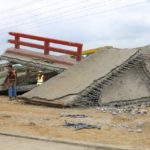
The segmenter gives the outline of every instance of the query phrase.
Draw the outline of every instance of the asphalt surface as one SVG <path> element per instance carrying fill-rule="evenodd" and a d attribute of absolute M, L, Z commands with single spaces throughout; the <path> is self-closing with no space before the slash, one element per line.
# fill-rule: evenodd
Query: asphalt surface
<path fill-rule="evenodd" d="M 20 138 L 16 137 L 12 137 L 0 135 L 0 149 L 7 150 L 95 150 L 95 148 L 91 148 L 79 146 L 64 144 L 52 142 L 40 141 L 33 140 L 29 139 Z"/>

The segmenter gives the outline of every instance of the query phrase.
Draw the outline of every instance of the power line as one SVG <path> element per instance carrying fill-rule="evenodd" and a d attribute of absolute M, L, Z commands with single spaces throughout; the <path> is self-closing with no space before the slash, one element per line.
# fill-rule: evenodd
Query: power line
<path fill-rule="evenodd" d="M 8 19 L 10 20 L 6 22 L 6 20 L 4 24 L 1 24 L 1 27 L 4 27 L 2 26 L 6 27 L 6 24 L 9 24 L 9 27 L 11 23 L 12 25 L 12 19 L 14 21 L 18 21 L 20 17 L 22 21 L 23 19 L 24 23 L 26 19 L 31 18 L 29 19 L 33 18 L 32 19 L 36 17 L 40 18 L 39 17 L 39 14 L 35 15 L 33 14 L 35 13 L 39 12 L 38 11 L 47 7 L 49 7 L 49 5 L 45 5 L 47 6 L 41 6 L 33 10 L 32 8 L 32 12 L 29 12 L 25 14 L 25 12 L 22 12 L 23 16 L 22 17 L 21 13 L 18 13 L 17 20 L 14 20 L 17 18 L 13 17 L 17 15 L 12 15 L 12 17 L 10 16 L 6 18 L 6 17 L 3 19 L 7 20 Z M 65 1 L 63 0 L 64 1 L 59 1 L 59 4 L 63 3 Z M 58 2 L 56 3 L 52 3 L 55 5 L 51 5 L 52 7 L 57 4 L 58 4 Z M 60 10 L 66 6 L 62 6 L 64 7 L 60 7 L 59 6 L 59 10 Z M 58 8 L 54 10 L 56 10 L 59 11 L 57 10 Z M 73 5 L 75 5 L 74 2 Z M 2 19 L 1 17 L 0 19 Z"/>
<path fill-rule="evenodd" d="M 22 11 L 25 7 L 27 10 L 25 11 L 30 11 L 31 9 L 31 12 L 28 12 L 26 13 L 31 15 L 33 12 L 33 15 L 35 11 L 35 13 L 43 8 L 51 7 L 51 9 L 55 6 L 59 5 L 65 2 L 64 1 L 64 0 L 61 0 L 61 1 L 53 3 L 50 3 L 49 6 L 46 2 L 46 5 L 42 6 L 41 5 L 38 7 L 34 9 L 32 8 L 30 8 L 30 6 L 33 7 L 33 5 L 27 6 L 29 5 L 23 5 L 25 6 L 21 8 Z M 22 13 L 24 16 L 25 12 L 20 11 L 17 7 L 16 11 L 11 12 L 13 11 L 7 11 L 7 13 L 12 14 L 10 16 L 1 18 L 0 19 L 6 19 L 4 20 L 9 19 L 11 19 L 9 18 L 16 16 L 14 15 L 19 15 L 18 18 L 21 17 L 22 19 Z M 38 4 L 37 2 L 36 4 Z M 66 1 L 68 0 L 65 0 Z"/>
<path fill-rule="evenodd" d="M 48 20 L 46 20 L 51 22 L 47 22 L 43 23 L 37 27 L 35 28 L 33 28 L 32 26 L 28 26 L 30 27 L 29 30 L 32 29 L 34 30 L 32 31 L 37 30 L 41 28 L 41 26 L 46 25 L 52 25 L 53 23 L 53 25 L 57 23 L 61 23 L 59 24 L 66 22 L 66 21 L 71 22 L 73 22 L 78 19 L 89 16 L 96 15 L 101 15 L 105 13 L 110 13 L 110 12 L 125 8 L 133 7 L 136 6 L 144 4 L 150 4 L 147 2 L 148 3 L 140 2 L 140 4 L 139 3 L 135 3 L 131 5 L 131 3 L 129 7 L 129 5 L 118 7 L 112 9 L 114 10 L 111 9 L 107 10 L 106 9 L 104 13 L 104 11 L 99 11 L 91 13 L 90 11 L 90 13 L 78 16 L 75 17 L 77 18 L 73 18 L 63 19 L 55 21 Z M 4 44 L 0 45 L 3 46 L 4 46 Z M 68 16 L 69 18 L 69 15 Z"/>
<path fill-rule="evenodd" d="M 51 18 L 52 22 L 53 21 L 57 19 L 56 18 L 60 17 L 58 16 L 63 17 L 70 16 L 70 14 L 75 13 L 79 12 L 77 13 L 85 12 L 87 9 L 87 11 L 91 9 L 93 9 L 97 7 L 100 8 L 99 6 L 100 5 L 95 5 L 91 6 L 91 4 L 89 7 L 89 5 L 86 7 L 84 6 L 77 9 L 75 9 L 75 12 L 73 8 L 71 12 L 70 10 L 68 14 L 68 10 L 67 10 L 63 12 L 59 15 L 58 14 Z M 47 19 L 48 18 L 49 19 L 51 17 L 48 16 L 43 18 L 39 17 L 41 18 L 38 17 L 38 20 L 43 19 Z M 24 22 L 19 24 L 20 25 L 24 25 L 24 23 L 28 22 L 26 21 L 24 19 Z M 113 3 L 114 1 L 118 1 L 116 0 L 111 0 L 109 4 Z M 31 17 L 34 18 L 38 16 L 39 15 L 33 15 L 35 16 L 30 16 L 31 19 Z M 106 3 L 103 4 L 103 2 L 100 6 L 106 6 Z M 79 5 L 81 3 L 77 3 L 76 5 L 74 3 L 74 7 L 75 6 Z M 30 24 L 30 20 L 28 21 Z M 4 30 L 6 27 L 5 25 Z M 10 27 L 10 26 L 11 25 L 7 26 Z M 72 8 L 71 6 L 70 8 Z M 82 11 L 79 11 L 80 10 Z"/>
<path fill-rule="evenodd" d="M 114 11 L 120 9 L 131 7 L 136 6 L 142 4 L 148 4 L 144 2 L 139 2 L 141 3 L 136 3 L 128 5 L 115 8 L 102 11 L 91 13 L 84 15 L 77 16 L 70 19 L 70 18 L 57 21 L 49 22 L 51 23 L 41 24 L 42 26 L 45 25 L 50 25 L 58 23 L 62 23 L 68 21 L 75 21 L 73 20 L 77 19 L 89 16 L 93 15 L 97 15 L 97 13 L 101 13 L 98 15 L 105 13 Z M 31 25 L 30 28 L 27 29 L 32 29 L 33 28 Z M 36 29 L 40 27 L 39 25 L 37 28 L 36 26 Z"/>
<path fill-rule="evenodd" d="M 58 5 L 59 4 L 61 4 L 61 6 L 64 2 L 64 0 L 61 1 L 60 0 L 58 4 L 58 2 L 53 4 L 52 6 L 52 4 L 48 5 L 47 4 L 43 6 L 37 7 L 39 8 L 32 9 L 32 12 L 28 13 L 25 14 L 27 15 L 24 16 L 25 12 L 21 13 L 20 12 L 18 12 L 19 16 L 16 18 L 20 18 L 18 17 L 22 18 L 25 17 L 25 18 L 23 19 L 28 18 L 28 16 L 27 17 L 25 16 L 28 15 L 29 14 L 30 19 L 32 17 L 40 16 L 38 15 L 40 14 L 36 15 L 34 14 L 36 13 L 40 13 L 37 11 L 39 11 L 46 8 L 51 6 L 50 12 L 51 11 L 52 11 L 56 12 L 62 10 L 63 8 L 67 8 L 69 6 L 73 6 L 71 5 L 75 6 L 76 4 L 77 3 L 73 3 L 70 5 L 66 6 L 66 5 L 62 7 L 63 6 L 56 8 L 52 9 L 53 7 Z M 13 13 L 12 15 L 7 17 L 8 18 L 4 17 L 5 20 L 9 19 L 10 21 L 11 16 L 13 19 L 15 15 Z M 22 16 L 21 14 L 22 14 L 24 15 Z M 80 3 L 81 5 L 81 2 Z"/>
<path fill-rule="evenodd" d="M 96 13 L 92 13 L 88 14 L 75 17 L 67 19 L 56 21 L 44 24 L 40 24 L 43 26 L 44 25 L 50 25 L 58 23 L 62 23 L 67 21 L 71 22 L 69 21 L 73 21 L 74 23 L 75 19 L 79 19 L 85 17 L 93 15 L 97 15 L 98 12 L 94 12 Z M 133 7 L 137 6 L 141 4 L 147 4 L 144 2 L 140 2 L 142 3 L 136 3 L 129 5 L 124 6 L 111 9 L 99 12 L 100 14 L 98 15 L 101 15 L 105 13 L 111 12 L 122 9 L 126 8 Z M 30 28 L 27 29 L 34 29 L 34 27 Z M 38 29 L 40 27 L 39 25 Z"/>
<path fill-rule="evenodd" d="M 62 7 L 63 6 L 53 9 L 52 10 L 53 5 L 52 4 L 51 11 L 53 10 L 53 12 L 57 12 L 52 15 L 58 14 L 57 13 L 58 11 L 63 10 L 64 7 L 65 9 L 74 7 L 78 5 L 82 5 L 82 3 L 81 2 L 86 0 L 83 0 L 78 3 L 72 3 L 68 5 L 66 5 Z M 28 17 L 34 17 L 39 15 L 35 15 L 31 16 L 31 14 L 35 12 L 36 14 L 37 12 L 37 11 L 41 10 L 43 8 L 49 7 L 49 5 L 45 5 L 47 6 L 40 6 L 40 7 L 33 10 L 33 8 L 31 13 L 30 11 L 30 16 Z M 16 18 L 22 18 L 25 16 L 21 16 L 20 12 L 19 11 L 19 16 Z M 11 16 L 10 16 L 6 18 L 5 16 L 5 20 L 8 18 L 10 21 Z M 106 0 L 106 2 L 114 1 L 116 0 Z M 13 13 L 12 18 L 14 18 L 14 14 Z M 60 2 L 62 2 L 63 4 L 64 0 L 63 2 L 61 1 L 58 3 L 61 4 Z M 59 2 L 55 3 L 55 4 L 59 4 L 57 3 Z M 120 1 L 122 0 L 118 0 Z M 89 0 L 88 2 L 90 2 Z M 23 12 L 22 14 L 24 14 Z"/>
<path fill-rule="evenodd" d="M 9 13 L 10 11 L 15 10 L 17 9 L 18 10 L 18 8 L 19 8 L 32 2 L 19 3 L 19 5 L 17 5 L 17 6 L 15 5 L 16 7 L 13 6 L 12 5 L 9 5 L 9 6 L 11 6 L 10 8 L 3 10 L 0 11 L 0 13 L 3 13 L 4 14 L 4 13 Z M 18 3 L 17 4 L 18 4 Z M 8 5 L 7 5 L 8 6 Z"/>
<path fill-rule="evenodd" d="M 28 1 L 30 2 L 23 3 L 19 3 L 21 4 L 16 6 L 15 4 L 15 7 L 10 6 L 12 7 L 11 8 L 4 10 L 0 11 L 0 13 L 4 13 L 2 14 L 6 13 L 10 13 L 10 11 L 12 13 L 17 12 L 19 11 L 17 10 L 22 10 L 24 6 L 25 8 L 25 5 L 28 9 L 30 5 L 31 7 L 30 3 L 31 5 L 31 1 L 33 5 L 33 0 Z M 64 0 L 60 1 L 58 1 L 51 4 L 53 5 L 59 4 L 63 1 L 64 3 Z M 34 5 L 38 3 L 36 2 L 41 2 L 46 0 L 35 0 L 36 3 Z M 13 11 L 11 10 L 16 10 L 14 11 L 12 12 Z M 40 9 L 40 8 L 41 7 L 37 8 Z M 47 5 L 46 4 L 46 6 L 47 6 Z"/>

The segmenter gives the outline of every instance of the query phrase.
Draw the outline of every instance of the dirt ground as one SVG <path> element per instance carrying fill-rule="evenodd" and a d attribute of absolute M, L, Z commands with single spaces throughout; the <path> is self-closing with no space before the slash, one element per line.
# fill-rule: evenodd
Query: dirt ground
<path fill-rule="evenodd" d="M 5 132 L 15 134 L 21 134 L 31 136 L 42 136 L 48 138 L 59 138 L 79 141 L 99 143 L 107 144 L 120 145 L 130 147 L 134 149 L 145 150 L 150 150 L 150 107 L 145 108 L 148 114 L 135 114 L 123 113 L 113 114 L 110 112 L 103 112 L 96 108 L 82 109 L 84 108 L 64 108 L 66 109 L 55 108 L 25 104 L 15 101 L 9 101 L 7 97 L 3 96 L 0 96 L 0 132 Z M 73 128 L 68 128 L 64 126 L 65 121 L 73 123 L 80 123 L 78 122 L 86 123 L 94 125 L 100 125 L 102 129 L 85 129 L 77 130 Z M 65 114 L 83 114 L 89 116 L 84 118 L 78 118 L 64 117 Z"/>

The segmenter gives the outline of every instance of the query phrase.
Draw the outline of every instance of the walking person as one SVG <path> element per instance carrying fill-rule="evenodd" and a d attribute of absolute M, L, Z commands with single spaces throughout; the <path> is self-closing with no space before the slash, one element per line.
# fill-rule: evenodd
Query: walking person
<path fill-rule="evenodd" d="M 3 86 L 8 88 L 8 95 L 10 100 L 16 99 L 17 94 L 16 90 L 16 86 L 17 76 L 16 71 L 11 64 L 10 64 L 6 66 L 8 70 L 7 75 L 2 85 L 3 85 Z"/>

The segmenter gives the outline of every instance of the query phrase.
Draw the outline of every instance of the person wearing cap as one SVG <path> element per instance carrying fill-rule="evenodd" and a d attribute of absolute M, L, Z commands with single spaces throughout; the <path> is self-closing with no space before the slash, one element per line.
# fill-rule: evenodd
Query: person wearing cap
<path fill-rule="evenodd" d="M 16 94 L 17 96 L 16 89 L 16 84 L 17 76 L 16 71 L 11 64 L 10 64 L 6 66 L 8 70 L 7 75 L 2 85 L 5 87 L 8 87 L 8 95 L 10 100 L 14 99 L 12 98 L 16 99 Z"/>
<path fill-rule="evenodd" d="M 38 86 L 43 84 L 44 80 L 45 82 L 45 77 L 41 69 L 40 71 L 39 69 L 38 74 L 36 78 L 37 82 L 37 84 Z"/>

